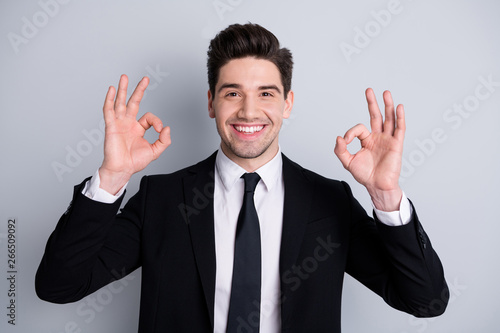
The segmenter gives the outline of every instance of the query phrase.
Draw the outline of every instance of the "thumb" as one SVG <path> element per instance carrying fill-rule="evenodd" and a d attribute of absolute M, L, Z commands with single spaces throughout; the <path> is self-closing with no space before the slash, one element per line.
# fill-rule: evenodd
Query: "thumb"
<path fill-rule="evenodd" d="M 336 155 L 339 159 L 343 166 L 343 167 L 347 169 L 353 157 L 349 152 L 347 149 L 347 144 L 344 138 L 337 136 L 336 143 L 334 151 Z"/>
<path fill-rule="evenodd" d="M 161 130 L 159 137 L 151 146 L 151 147 L 153 151 L 153 159 L 156 160 L 171 143 L 170 128 L 168 125 Z"/>

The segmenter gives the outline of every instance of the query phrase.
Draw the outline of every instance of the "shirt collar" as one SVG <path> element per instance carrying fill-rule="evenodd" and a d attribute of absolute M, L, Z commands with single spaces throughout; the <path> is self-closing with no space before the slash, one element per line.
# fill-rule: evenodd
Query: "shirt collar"
<path fill-rule="evenodd" d="M 241 177 L 247 171 L 226 156 L 220 147 L 216 157 L 216 167 L 223 185 L 228 192 L 232 189 L 234 185 Z M 282 177 L 282 156 L 280 146 L 277 153 L 269 162 L 254 171 L 261 177 L 261 179 L 268 191 L 272 190 L 276 184 Z"/>

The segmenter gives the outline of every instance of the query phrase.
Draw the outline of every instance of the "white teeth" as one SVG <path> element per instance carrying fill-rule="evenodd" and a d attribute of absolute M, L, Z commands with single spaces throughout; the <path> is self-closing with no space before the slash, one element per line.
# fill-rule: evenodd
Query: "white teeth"
<path fill-rule="evenodd" d="M 250 134 L 261 131 L 264 127 L 265 126 L 234 126 L 237 131 L 242 132 L 249 134 Z"/>

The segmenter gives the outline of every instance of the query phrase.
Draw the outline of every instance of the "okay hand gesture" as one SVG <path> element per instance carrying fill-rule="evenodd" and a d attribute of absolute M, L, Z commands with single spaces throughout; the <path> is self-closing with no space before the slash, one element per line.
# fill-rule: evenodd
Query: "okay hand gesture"
<path fill-rule="evenodd" d="M 149 82 L 149 78 L 145 77 L 139 82 L 127 104 L 126 102 L 128 79 L 127 75 L 122 75 L 119 82 L 118 91 L 115 99 L 115 89 L 112 85 L 107 92 L 103 110 L 105 125 L 104 160 L 99 170 L 100 181 L 100 187 L 112 194 L 116 193 L 123 187 L 133 174 L 143 169 L 152 161 L 158 158 L 163 151 L 171 144 L 170 127 L 164 127 L 160 119 L 151 113 L 146 113 L 138 121 L 136 118 L 139 110 L 139 106 Z M 159 137 L 152 145 L 144 138 L 144 134 L 151 126 L 159 133 Z"/>
<path fill-rule="evenodd" d="M 388 211 L 394 211 L 399 209 L 399 205 L 402 195 L 398 182 L 400 176 L 405 128 L 405 122 L 403 105 L 398 105 L 395 113 L 393 100 L 390 91 L 385 91 L 383 95 L 385 107 L 385 121 L 382 117 L 373 90 L 369 87 L 366 91 L 366 96 L 370 117 L 371 133 L 364 125 L 359 124 L 348 130 L 343 137 L 337 137 L 335 153 L 343 165 L 353 176 L 358 182 L 366 187 L 377 209 Z M 355 137 L 361 141 L 361 148 L 356 154 L 351 154 L 347 149 L 347 145 L 352 142 Z"/>

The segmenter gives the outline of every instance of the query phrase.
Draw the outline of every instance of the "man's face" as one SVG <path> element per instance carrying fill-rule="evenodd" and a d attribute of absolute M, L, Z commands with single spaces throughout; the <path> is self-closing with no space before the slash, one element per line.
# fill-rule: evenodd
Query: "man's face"
<path fill-rule="evenodd" d="M 231 159 L 242 166 L 247 165 L 258 167 L 264 164 L 274 157 L 278 150 L 278 136 L 284 118 L 288 118 L 293 104 L 293 92 L 290 91 L 285 100 L 280 74 L 278 69 L 271 61 L 250 57 L 230 61 L 220 69 L 218 81 L 215 88 L 215 95 L 213 99 L 210 90 L 208 94 L 209 117 L 215 118 L 218 132 L 221 138 L 221 147 L 225 154 Z"/>

